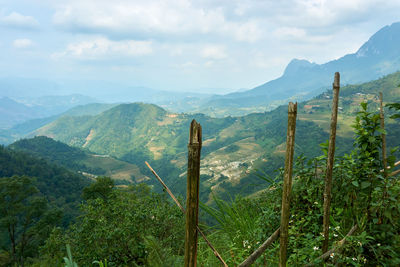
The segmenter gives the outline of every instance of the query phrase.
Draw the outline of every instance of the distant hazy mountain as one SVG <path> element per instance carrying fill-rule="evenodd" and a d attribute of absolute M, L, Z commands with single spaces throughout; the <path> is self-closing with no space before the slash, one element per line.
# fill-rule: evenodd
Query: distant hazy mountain
<path fill-rule="evenodd" d="M 76 103 L 79 104 L 84 104 L 92 102 L 102 102 L 109 103 L 122 102 L 126 103 L 131 102 L 143 102 L 169 105 L 172 107 L 176 107 L 175 103 L 182 103 L 178 105 L 182 106 L 186 98 L 194 98 L 203 99 L 212 95 L 208 94 L 189 92 L 179 92 L 164 90 L 158 90 L 141 86 L 132 86 L 122 83 L 99 80 L 63 80 L 55 81 L 40 79 L 35 79 L 19 77 L 8 77 L 6 78 L 0 78 L 0 97 L 7 97 L 29 105 L 45 105 L 52 101 L 66 103 L 63 95 L 74 95 L 78 97 L 77 100 L 82 100 L 84 96 L 90 96 L 91 100 L 84 103 Z M 69 102 L 73 102 L 72 98 Z"/>
<path fill-rule="evenodd" d="M 197 111 L 217 115 L 230 115 L 228 108 L 234 112 L 245 114 L 254 111 L 254 107 L 261 106 L 265 107 L 271 105 L 275 107 L 283 102 L 278 100 L 299 99 L 306 99 L 319 94 L 327 89 L 331 85 L 334 72 L 341 72 L 342 84 L 355 84 L 370 81 L 394 72 L 400 70 L 400 22 L 382 28 L 376 33 L 365 43 L 360 48 L 356 53 L 346 55 L 336 60 L 331 61 L 324 64 L 317 64 L 304 60 L 294 59 L 289 63 L 281 77 L 244 92 L 238 92 L 212 98 L 200 108 L 195 110 Z"/>
<path fill-rule="evenodd" d="M 0 97 L 8 97 L 12 98 L 25 97 L 35 97 L 49 95 L 58 95 L 63 93 L 59 91 L 60 89 L 58 84 L 54 82 L 42 79 L 38 79 L 19 77 L 4 77 L 0 79 Z"/>
<path fill-rule="evenodd" d="M 91 97 L 75 94 L 74 95 L 56 96 L 28 97 L 18 97 L 14 99 L 6 97 L 0 98 L 0 129 L 5 129 L 10 128 L 18 124 L 34 119 L 45 118 L 57 115 L 73 107 L 90 103 L 97 101 Z"/>
<path fill-rule="evenodd" d="M 8 128 L 18 123 L 31 119 L 36 118 L 40 116 L 40 112 L 25 105 L 17 102 L 7 97 L 2 97 L 4 98 L 0 98 L 0 129 Z"/>

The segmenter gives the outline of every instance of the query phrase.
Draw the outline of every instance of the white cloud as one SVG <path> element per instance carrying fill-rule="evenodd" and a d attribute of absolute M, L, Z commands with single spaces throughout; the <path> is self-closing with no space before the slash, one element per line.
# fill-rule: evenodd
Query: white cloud
<path fill-rule="evenodd" d="M 293 39 L 304 38 L 306 35 L 306 31 L 303 29 L 295 27 L 280 27 L 273 31 L 273 35 L 278 38 L 281 39 Z"/>
<path fill-rule="evenodd" d="M 34 42 L 32 40 L 28 39 L 17 39 L 13 41 L 13 47 L 20 49 L 25 49 L 33 46 L 34 44 Z"/>
<path fill-rule="evenodd" d="M 215 60 L 219 60 L 227 58 L 227 55 L 223 46 L 210 45 L 203 48 L 201 52 L 201 56 L 206 59 Z"/>
<path fill-rule="evenodd" d="M 39 25 L 38 21 L 33 17 L 31 16 L 25 16 L 21 14 L 16 12 L 12 12 L 12 13 L 6 16 L 0 18 L 0 24 L 4 26 L 21 29 L 28 30 L 38 29 Z"/>
<path fill-rule="evenodd" d="M 135 38 L 171 38 L 180 38 L 189 36 L 208 35 L 214 35 L 233 38 L 234 40 L 251 42 L 259 39 L 262 31 L 257 22 L 251 20 L 237 21 L 228 19 L 223 8 L 216 7 L 212 8 L 200 8 L 194 6 L 194 2 L 188 0 L 166 1 L 159 0 L 139 1 L 129 1 L 117 0 L 113 1 L 91 0 L 85 1 L 72 1 L 68 4 L 63 5 L 58 7 L 56 12 L 53 17 L 53 22 L 60 27 L 72 31 L 89 33 L 90 32 L 104 34 L 112 37 Z"/>
<path fill-rule="evenodd" d="M 117 58 L 133 57 L 147 55 L 152 53 L 152 43 L 149 41 L 136 41 L 132 40 L 120 41 L 114 41 L 101 37 L 90 40 L 87 40 L 79 42 L 69 44 L 63 52 L 55 53 L 51 56 L 55 59 L 65 57 L 71 57 L 79 59 L 90 60 L 102 59 Z"/>

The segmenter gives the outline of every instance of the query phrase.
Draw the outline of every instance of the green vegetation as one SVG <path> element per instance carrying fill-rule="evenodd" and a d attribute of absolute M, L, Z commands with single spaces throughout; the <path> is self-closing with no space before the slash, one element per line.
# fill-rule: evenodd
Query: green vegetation
<path fill-rule="evenodd" d="M 53 225 L 59 225 L 66 226 L 76 219 L 79 213 L 78 206 L 81 201 L 81 193 L 83 188 L 90 183 L 87 179 L 64 168 L 51 164 L 44 160 L 38 159 L 24 153 L 11 150 L 0 146 L 0 208 L 1 212 L 0 233 L 0 262 L 16 263 L 20 264 L 30 257 L 37 255 L 38 247 L 42 245 L 52 229 Z"/>
<path fill-rule="evenodd" d="M 79 266 L 90 266 L 94 260 L 106 260 L 109 266 L 134 266 L 138 265 L 155 266 L 179 266 L 183 251 L 184 221 L 180 210 L 169 202 L 164 195 L 153 193 L 147 185 L 130 186 L 123 190 L 116 190 L 108 191 L 107 197 L 103 198 L 103 194 L 99 194 L 97 198 L 90 198 L 82 207 L 82 215 L 78 221 L 64 232 L 60 229 L 55 229 L 42 250 L 42 256 L 37 266 L 59 266 L 65 253 L 63 244 L 70 244 L 74 259 Z M 91 191 L 95 192 L 95 188 L 104 188 L 103 186 L 94 184 Z M 101 184 L 105 181 L 97 181 L 97 184 Z"/>
<path fill-rule="evenodd" d="M 0 146 L 0 177 L 11 177 L 15 175 L 22 176 L 35 177 L 36 180 L 35 185 L 42 194 L 51 202 L 64 210 L 64 216 L 63 223 L 66 224 L 74 218 L 77 214 L 77 206 L 81 200 L 80 196 L 83 188 L 89 184 L 89 180 L 82 176 L 66 169 L 50 163 L 42 159 L 38 159 L 24 153 L 11 150 Z"/>
<path fill-rule="evenodd" d="M 44 136 L 38 136 L 33 138 L 20 140 L 7 147 L 17 151 L 21 151 L 30 154 L 35 157 L 42 158 L 51 162 L 69 169 L 83 174 L 91 178 L 101 175 L 109 176 L 120 183 L 128 184 L 134 182 L 140 182 L 149 178 L 142 174 L 136 165 L 121 161 L 106 155 L 97 155 L 76 147 L 72 147 L 60 142 Z"/>
<path fill-rule="evenodd" d="M 166 195 L 154 193 L 144 184 L 132 186 L 125 189 L 114 189 L 111 178 L 102 178 L 84 190 L 86 202 L 82 207 L 82 215 L 77 222 L 66 230 L 55 228 L 41 251 L 41 257 L 36 260 L 36 266 L 53 266 L 59 264 L 66 253 L 63 249 L 66 244 L 71 244 L 74 260 L 81 266 L 86 266 L 95 261 L 107 262 L 108 266 L 181 266 L 183 257 L 183 217 L 178 208 L 166 199 Z M 382 167 L 379 113 L 369 111 L 367 103 L 363 103 L 353 125 L 356 136 L 353 150 L 342 156 L 336 157 L 333 173 L 333 181 L 330 237 L 330 247 L 334 247 L 349 231 L 355 225 L 359 226 L 353 235 L 347 238 L 347 242 L 329 256 L 325 264 L 329 266 L 343 265 L 348 266 L 398 266 L 400 262 L 400 185 L 398 177 L 389 176 L 381 171 Z M 247 198 L 238 196 L 233 200 L 225 201 L 215 196 L 214 206 L 202 205 L 203 213 L 200 218 L 203 223 L 201 228 L 207 228 L 205 221 L 209 226 L 207 236 L 230 267 L 240 263 L 262 243 L 272 233 L 279 227 L 282 189 L 282 169 L 278 169 L 275 179 L 264 178 L 269 184 L 265 190 Z M 323 261 L 316 259 L 321 255 L 324 177 L 326 165 L 327 144 L 321 144 L 323 154 L 308 160 L 303 156 L 298 157 L 294 169 L 294 179 L 292 192 L 289 234 L 288 266 L 300 266 L 309 263 L 321 265 Z M 199 240 L 198 266 L 218 266 L 218 261 L 203 240 Z M 278 264 L 279 245 L 276 241 L 256 262 L 254 266 L 274 266 Z M 395 159 L 392 153 L 388 158 L 389 165 L 393 166 Z"/>
<path fill-rule="evenodd" d="M 24 262 L 27 257 L 36 256 L 38 247 L 42 245 L 47 238 L 52 229 L 61 219 L 61 211 L 57 209 L 50 210 L 46 199 L 40 195 L 38 190 L 34 185 L 32 179 L 25 176 L 14 176 L 10 178 L 0 178 L 0 229 L 6 233 L 8 238 L 1 239 L 2 246 L 7 244 L 11 248 L 7 257 L 7 251 L 0 252 L 4 261 L 2 264 L 17 264 L 24 267 Z"/>

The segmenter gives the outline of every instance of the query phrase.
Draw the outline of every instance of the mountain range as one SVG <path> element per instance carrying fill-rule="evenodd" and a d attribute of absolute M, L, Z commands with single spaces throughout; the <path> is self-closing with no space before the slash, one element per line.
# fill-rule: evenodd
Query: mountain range
<path fill-rule="evenodd" d="M 332 73 L 336 72 L 340 72 L 342 76 L 342 84 L 355 84 L 374 80 L 386 75 L 400 70 L 400 22 L 382 28 L 367 40 L 355 53 L 346 55 L 336 60 L 333 60 L 323 64 L 312 63 L 304 59 L 293 59 L 286 68 L 282 76 L 276 79 L 265 83 L 250 90 L 228 94 L 221 96 L 214 96 L 202 103 L 201 107 L 194 110 L 216 116 L 235 115 L 241 115 L 256 111 L 265 110 L 270 110 L 290 100 L 305 100 L 317 95 L 329 88 L 332 81 Z"/>
<path fill-rule="evenodd" d="M 30 136 L 43 135 L 73 146 L 83 148 L 100 155 L 109 156 L 137 165 L 144 175 L 151 177 L 143 162 L 147 160 L 176 191 L 183 194 L 185 190 L 186 150 L 190 120 L 195 119 L 202 124 L 203 132 L 203 141 L 201 170 L 202 178 L 202 189 L 208 201 L 212 193 L 225 192 L 234 193 L 244 189 L 247 193 L 256 191 L 262 187 L 261 182 L 256 175 L 262 172 L 272 175 L 274 170 L 282 166 L 286 136 L 286 105 L 269 112 L 255 113 L 240 117 L 213 118 L 202 114 L 173 113 L 152 104 L 133 103 L 115 106 L 97 115 L 75 116 L 64 116 L 34 131 Z M 337 153 L 342 154 L 352 149 L 353 130 L 351 126 L 358 111 L 359 105 L 362 101 L 369 101 L 371 110 L 376 110 L 378 106 L 377 92 L 383 91 L 386 102 L 400 102 L 400 71 L 377 80 L 359 85 L 349 85 L 341 88 L 337 144 Z M 332 92 L 328 91 L 308 101 L 299 103 L 298 119 L 296 134 L 296 155 L 315 156 L 321 152 L 318 144 L 325 142 L 328 137 Z M 389 133 L 388 144 L 393 147 L 398 145 L 399 123 L 389 119 L 386 124 Z"/>
<path fill-rule="evenodd" d="M 4 129 L 0 129 L 0 144 L 9 144 L 27 135 L 33 131 L 63 116 L 73 116 L 96 115 L 108 109 L 117 105 L 117 104 L 94 103 L 75 106 L 64 112 L 49 116 L 52 113 L 40 113 L 41 107 L 30 107 L 16 102 L 10 99 L 2 98 L 0 102 L 5 101 L 11 102 L 11 105 L 2 107 L 5 109 L 1 112 L 6 115 L 0 121 L 4 121 L 11 120 L 13 118 L 17 118 L 11 125 L 18 121 L 25 119 L 23 122 L 16 124 L 10 128 Z M 33 116 L 37 118 L 25 120 Z M 64 110 L 66 107 L 61 106 L 60 109 Z"/>
<path fill-rule="evenodd" d="M 0 129 L 8 129 L 18 124 L 23 123 L 29 120 L 34 119 L 46 118 L 58 115 L 76 106 L 96 102 L 93 98 L 77 94 L 72 95 L 58 96 L 26 97 L 20 97 L 18 101 L 6 96 L 0 98 Z"/>

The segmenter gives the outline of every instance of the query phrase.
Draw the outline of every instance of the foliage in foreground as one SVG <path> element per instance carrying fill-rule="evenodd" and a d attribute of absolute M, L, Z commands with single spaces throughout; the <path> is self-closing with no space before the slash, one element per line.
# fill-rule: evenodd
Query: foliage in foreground
<path fill-rule="evenodd" d="M 41 260 L 41 266 L 58 266 L 65 253 L 63 249 L 66 244 L 70 244 L 74 259 L 79 266 L 91 266 L 95 260 L 106 260 L 109 266 L 126 266 L 147 265 L 154 266 L 153 262 L 162 264 L 170 262 L 172 267 L 175 261 L 183 255 L 183 218 L 179 209 L 173 206 L 166 200 L 165 196 L 151 192 L 149 187 L 145 185 L 129 186 L 123 190 L 106 190 L 100 186 L 92 186 L 92 189 L 96 188 L 103 193 L 94 198 L 89 198 L 86 204 L 82 205 L 82 216 L 64 233 L 59 229 L 55 229 L 41 252 L 45 255 Z M 102 179 L 100 183 L 109 189 L 109 184 Z M 93 190 L 87 190 L 89 192 L 94 196 Z"/>
<path fill-rule="evenodd" d="M 10 247 L 9 251 L 4 250 L 1 254 L 0 259 L 0 266 L 16 264 L 23 267 L 26 259 L 35 255 L 39 246 L 43 245 L 53 226 L 61 220 L 62 214 L 60 210 L 50 208 L 47 201 L 39 192 L 32 179 L 26 176 L 14 176 L 12 177 L 0 178 L 0 229 L 4 235 L 0 236 L 0 243 L 2 247 Z"/>

